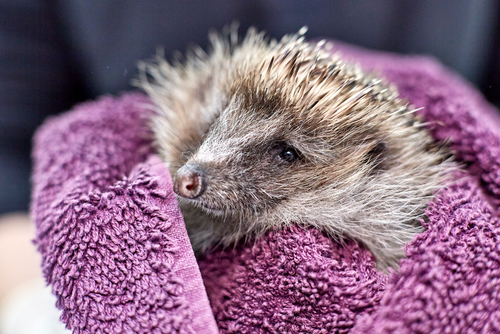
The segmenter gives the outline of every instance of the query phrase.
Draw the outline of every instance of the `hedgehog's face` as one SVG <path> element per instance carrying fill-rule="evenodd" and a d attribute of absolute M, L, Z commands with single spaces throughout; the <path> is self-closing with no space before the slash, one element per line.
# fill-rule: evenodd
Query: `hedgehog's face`
<path fill-rule="evenodd" d="M 372 138 L 347 145 L 335 136 L 321 132 L 320 127 L 307 125 L 302 118 L 292 117 L 293 113 L 276 110 L 270 113 L 237 109 L 234 105 L 226 108 L 214 123 L 199 148 L 183 167 L 178 170 L 174 177 L 174 190 L 184 203 L 188 203 L 214 216 L 225 217 L 244 217 L 249 220 L 271 211 L 283 204 L 290 210 L 294 210 L 294 198 L 320 193 L 323 188 L 341 187 L 364 176 L 380 164 L 385 152 L 385 143 Z"/>

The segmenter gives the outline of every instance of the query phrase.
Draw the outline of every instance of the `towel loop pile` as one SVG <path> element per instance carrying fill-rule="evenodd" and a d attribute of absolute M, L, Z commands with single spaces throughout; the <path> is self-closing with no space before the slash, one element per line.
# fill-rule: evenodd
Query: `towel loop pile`
<path fill-rule="evenodd" d="M 500 115 L 476 90 L 432 59 L 379 53 L 337 43 L 336 50 L 367 69 L 376 71 L 398 87 L 401 95 L 418 109 L 436 140 L 447 140 L 465 171 L 459 181 L 440 192 L 428 207 L 426 229 L 405 248 L 408 258 L 401 262 L 400 272 L 387 275 L 377 272 L 370 254 L 354 242 L 339 246 L 314 229 L 292 227 L 283 231 L 273 231 L 257 241 L 231 249 L 217 250 L 196 261 L 177 204 L 168 170 L 153 152 L 151 132 L 147 128 L 150 101 L 138 92 L 115 97 L 106 97 L 77 106 L 72 111 L 49 120 L 39 129 L 34 140 L 34 169 L 31 213 L 37 227 L 36 244 L 42 256 L 43 273 L 57 298 L 63 321 L 75 333 L 442 333 L 500 333 L 500 223 L 498 206 L 500 202 Z"/>

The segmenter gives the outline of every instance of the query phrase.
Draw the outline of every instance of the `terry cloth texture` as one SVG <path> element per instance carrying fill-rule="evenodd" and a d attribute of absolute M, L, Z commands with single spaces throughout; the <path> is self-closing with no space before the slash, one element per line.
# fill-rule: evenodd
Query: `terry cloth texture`
<path fill-rule="evenodd" d="M 173 193 L 167 169 L 152 153 L 151 136 L 147 126 L 148 99 L 138 93 L 115 98 L 107 97 L 78 107 L 66 114 L 49 120 L 35 136 L 32 215 L 37 227 L 36 242 L 43 258 L 42 268 L 63 312 L 62 320 L 76 333 L 217 333 L 215 318 L 220 333 L 415 333 L 500 332 L 500 222 L 498 208 L 500 201 L 500 116 L 473 88 L 430 58 L 397 56 L 359 49 L 338 43 L 337 48 L 345 57 L 381 74 L 398 87 L 401 95 L 418 108 L 435 139 L 447 140 L 466 171 L 456 183 L 440 192 L 428 207 L 426 229 L 405 248 L 408 259 L 402 260 L 399 273 L 382 274 L 376 271 L 371 254 L 353 241 L 340 246 L 316 230 L 296 227 L 271 232 L 258 240 L 229 249 L 212 251 L 196 263 Z"/>
<path fill-rule="evenodd" d="M 170 173 L 156 156 L 147 157 L 151 151 L 151 136 L 145 124 L 148 114 L 143 107 L 147 100 L 141 95 L 133 94 L 118 99 L 104 98 L 97 102 L 81 105 L 72 112 L 46 122 L 35 138 L 36 145 L 33 156 L 36 163 L 33 180 L 34 185 L 32 211 L 37 227 L 36 243 L 43 257 L 43 272 L 58 299 L 57 306 L 63 310 L 62 319 L 74 333 L 216 333 L 216 327 L 199 271 L 172 188 Z"/>

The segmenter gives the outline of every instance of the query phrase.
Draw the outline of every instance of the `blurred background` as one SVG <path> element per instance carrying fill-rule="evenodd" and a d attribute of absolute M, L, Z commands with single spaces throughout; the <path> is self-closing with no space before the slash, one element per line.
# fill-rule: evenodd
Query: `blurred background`
<path fill-rule="evenodd" d="M 60 1 L 38 0 L 0 0 L 0 213 L 27 210 L 29 201 L 30 151 L 31 136 L 38 125 L 49 115 L 65 111 L 78 102 L 131 89 L 130 80 L 135 76 L 137 60 L 151 57 L 159 46 L 163 46 L 166 55 L 170 55 L 176 50 L 184 51 L 191 43 L 206 46 L 208 30 L 221 28 L 235 20 L 241 22 L 240 33 L 253 25 L 277 38 L 296 31 L 306 24 L 309 28 L 307 38 L 328 37 L 374 49 L 410 54 L 416 53 L 432 55 L 461 74 L 481 89 L 495 103 L 500 102 L 500 45 L 499 2 L 492 0 L 407 1 L 403 0 L 313 1 L 246 0 L 236 1 L 213 0 L 209 1 L 121 0 L 68 0 Z"/>
<path fill-rule="evenodd" d="M 0 301 L 17 284 L 30 277 L 38 277 L 38 257 L 29 242 L 34 230 L 25 214 L 5 215 L 14 212 L 26 213 L 29 207 L 31 138 L 36 128 L 50 115 L 61 113 L 77 103 L 106 94 L 114 94 L 133 89 L 129 83 L 136 74 L 137 61 L 153 56 L 161 45 L 167 56 L 178 50 L 182 52 L 191 44 L 207 45 L 208 30 L 218 30 L 236 20 L 240 22 L 240 32 L 244 33 L 250 25 L 265 31 L 272 37 L 279 38 L 285 34 L 297 32 L 304 24 L 309 27 L 307 38 L 327 37 L 374 49 L 409 54 L 425 54 L 433 56 L 481 89 L 488 99 L 498 105 L 500 100 L 500 2 L 493 0 L 359 0 L 317 1 L 243 0 L 238 1 L 152 0 L 0 0 Z"/>

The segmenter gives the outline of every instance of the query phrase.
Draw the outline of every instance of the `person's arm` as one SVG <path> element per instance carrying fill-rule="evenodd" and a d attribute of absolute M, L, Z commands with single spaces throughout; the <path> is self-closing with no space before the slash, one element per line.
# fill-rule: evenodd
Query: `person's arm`
<path fill-rule="evenodd" d="M 2 0 L 0 4 L 0 200 L 0 213 L 12 211 L 24 211 L 28 210 L 29 192 L 30 162 L 29 156 L 31 136 L 36 128 L 48 114 L 60 112 L 70 107 L 77 98 L 75 94 L 82 90 L 77 89 L 78 78 L 72 70 L 64 42 L 60 35 L 55 13 L 50 1 L 30 0 L 23 1 L 11 0 Z"/>

